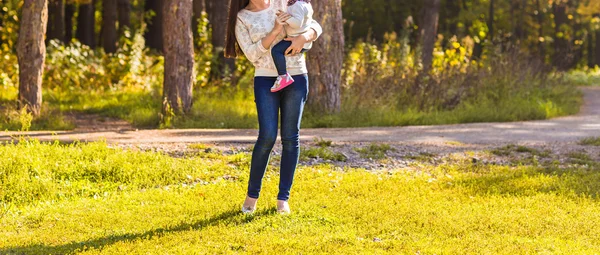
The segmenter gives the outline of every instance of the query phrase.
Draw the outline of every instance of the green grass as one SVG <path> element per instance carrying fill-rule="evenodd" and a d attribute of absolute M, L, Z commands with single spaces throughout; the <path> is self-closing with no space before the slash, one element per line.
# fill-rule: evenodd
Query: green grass
<path fill-rule="evenodd" d="M 395 150 L 389 145 L 387 144 L 380 144 L 372 143 L 367 147 L 359 148 L 355 148 L 355 151 L 359 153 L 362 158 L 371 159 L 383 159 L 387 156 L 385 154 L 389 151 Z"/>
<path fill-rule="evenodd" d="M 331 147 L 333 143 L 331 140 L 326 140 L 321 137 L 319 138 L 315 138 L 314 141 L 315 145 L 319 146 L 320 147 Z"/>
<path fill-rule="evenodd" d="M 1 92 L 0 95 L 0 131 L 9 130 L 19 130 L 23 131 L 32 130 L 64 130 L 73 129 L 75 126 L 70 122 L 66 118 L 59 109 L 46 102 L 43 102 L 41 116 L 37 118 L 33 118 L 27 113 L 21 110 L 18 110 L 18 106 L 16 100 L 19 91 L 14 87 L 10 86 L 11 87 L 0 87 Z"/>
<path fill-rule="evenodd" d="M 529 254 L 534 253 L 557 254 L 594 254 L 600 245 L 600 171 L 588 168 L 563 168 L 484 166 L 459 161 L 449 165 L 425 166 L 419 171 L 366 171 L 359 169 L 340 170 L 328 165 L 298 168 L 290 202 L 294 213 L 288 216 L 277 215 L 274 210 L 278 173 L 276 168 L 270 167 L 266 174 L 258 212 L 251 216 L 241 215 L 238 211 L 247 181 L 247 154 L 217 157 L 210 159 L 200 157 L 172 158 L 161 153 L 115 150 L 102 143 L 64 145 L 23 141 L 19 144 L 0 146 L 0 188 L 4 193 L 0 207 L 0 254 L 194 254 L 198 253 L 291 254 L 381 254 Z"/>
<path fill-rule="evenodd" d="M 570 163 L 581 165 L 593 166 L 597 166 L 600 165 L 599 162 L 594 161 L 591 156 L 584 151 L 576 151 L 566 154 L 569 159 Z"/>
<path fill-rule="evenodd" d="M 330 149 L 326 147 L 316 147 L 312 148 L 301 148 L 300 157 L 301 160 L 307 160 L 310 158 L 315 158 L 319 159 L 337 161 L 341 161 L 343 162 L 347 160 L 347 158 L 344 154 L 337 152 L 335 152 Z"/>
<path fill-rule="evenodd" d="M 587 138 L 581 139 L 579 142 L 580 145 L 593 146 L 600 146 L 600 137 L 589 137 Z"/>
<path fill-rule="evenodd" d="M 497 156 L 510 156 L 514 154 L 515 153 L 523 153 L 533 155 L 531 156 L 548 157 L 549 155 L 549 151 L 541 151 L 534 148 L 526 147 L 528 146 L 510 144 L 505 146 L 493 149 L 489 152 Z"/>
<path fill-rule="evenodd" d="M 426 152 L 422 152 L 417 155 L 410 155 L 405 157 L 408 159 L 414 160 L 422 162 L 427 162 L 431 161 L 435 156 L 436 158 L 436 154 Z"/>

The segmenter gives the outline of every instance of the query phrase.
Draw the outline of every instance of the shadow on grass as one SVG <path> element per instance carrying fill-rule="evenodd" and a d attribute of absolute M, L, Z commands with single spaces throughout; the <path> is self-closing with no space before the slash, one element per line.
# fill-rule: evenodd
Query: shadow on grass
<path fill-rule="evenodd" d="M 120 242 L 130 242 L 138 240 L 149 240 L 153 237 L 157 236 L 159 237 L 171 233 L 193 230 L 200 230 L 207 227 L 216 225 L 223 221 L 230 219 L 242 214 L 239 209 L 231 209 L 212 217 L 192 223 L 182 223 L 173 227 L 163 228 L 159 228 L 140 233 L 117 235 L 112 235 L 80 242 L 73 242 L 56 246 L 41 244 L 36 244 L 19 247 L 9 247 L 0 249 L 0 254 L 5 254 L 9 255 L 14 254 L 72 254 L 83 251 L 93 249 L 102 249 L 107 246 Z M 271 208 L 260 210 L 253 214 L 239 219 L 231 223 L 236 225 L 250 222 L 259 216 L 275 214 L 276 208 Z"/>

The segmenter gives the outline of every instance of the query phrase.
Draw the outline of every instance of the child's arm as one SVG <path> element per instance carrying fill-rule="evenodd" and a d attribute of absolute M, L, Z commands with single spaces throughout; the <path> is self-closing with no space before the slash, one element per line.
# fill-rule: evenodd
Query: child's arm
<path fill-rule="evenodd" d="M 289 7 L 288 8 L 288 12 L 292 17 L 285 22 L 291 27 L 295 29 L 296 29 L 300 28 L 306 24 L 307 18 L 306 20 L 306 15 L 308 11 L 303 5 L 299 4 L 296 4 Z"/>

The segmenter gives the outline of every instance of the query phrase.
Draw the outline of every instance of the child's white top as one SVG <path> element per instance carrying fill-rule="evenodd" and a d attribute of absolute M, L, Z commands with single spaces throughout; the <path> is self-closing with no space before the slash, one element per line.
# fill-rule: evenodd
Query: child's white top
<path fill-rule="evenodd" d="M 287 7 L 287 11 L 292 17 L 285 22 L 289 25 L 286 28 L 286 32 L 289 37 L 295 37 L 300 35 L 304 33 L 311 28 L 311 24 L 313 21 L 313 16 L 314 12 L 311 4 L 303 1 L 299 0 L 292 5 Z M 312 42 L 310 42 L 305 44 L 304 49 L 310 49 L 312 46 Z"/>
<path fill-rule="evenodd" d="M 235 30 L 236 38 L 242 50 L 247 58 L 255 67 L 255 76 L 277 77 L 278 75 L 274 62 L 270 53 L 270 49 L 284 38 L 283 33 L 278 36 L 269 49 L 265 49 L 262 44 L 261 40 L 273 29 L 276 17 L 276 10 L 285 10 L 287 6 L 287 0 L 271 0 L 271 4 L 267 9 L 256 12 L 252 12 L 244 9 L 238 13 Z M 304 54 L 298 54 L 293 56 L 286 56 L 286 63 L 288 71 L 291 75 L 307 74 L 306 62 Z M 318 38 L 322 32 L 321 26 L 316 21 L 312 20 L 312 22 L 306 22 L 305 26 L 315 30 Z"/>

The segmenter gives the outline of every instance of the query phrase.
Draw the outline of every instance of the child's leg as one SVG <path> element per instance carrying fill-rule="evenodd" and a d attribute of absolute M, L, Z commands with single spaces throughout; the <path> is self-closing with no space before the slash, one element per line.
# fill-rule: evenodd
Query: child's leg
<path fill-rule="evenodd" d="M 288 41 L 283 40 L 277 44 L 273 47 L 271 51 L 274 63 L 279 75 L 286 75 L 287 73 L 286 60 L 285 55 L 285 51 L 290 47 L 291 43 L 292 42 Z"/>

